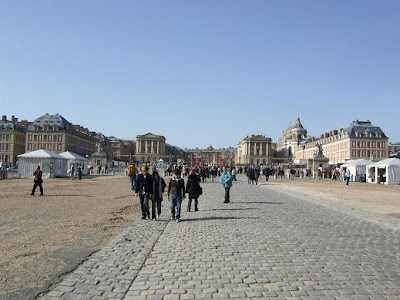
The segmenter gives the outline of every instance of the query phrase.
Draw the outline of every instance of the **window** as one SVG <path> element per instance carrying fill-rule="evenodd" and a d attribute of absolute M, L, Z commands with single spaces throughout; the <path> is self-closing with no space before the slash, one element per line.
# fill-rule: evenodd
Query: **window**
<path fill-rule="evenodd" d="M 52 151 L 52 144 L 48 144 L 47 147 L 48 150 Z"/>
<path fill-rule="evenodd" d="M 366 155 L 366 151 L 364 151 L 366 150 L 362 151 L 362 157 L 364 157 L 365 159 Z"/>
<path fill-rule="evenodd" d="M 41 143 L 38 144 L 38 149 L 43 149 L 43 148 Z"/>
<path fill-rule="evenodd" d="M 32 139 L 32 135 L 30 133 L 28 136 L 28 141 L 30 141 L 31 143 Z"/>
<path fill-rule="evenodd" d="M 372 142 L 372 148 L 376 148 L 376 142 Z"/>
<path fill-rule="evenodd" d="M 36 135 L 34 135 L 33 139 L 36 143 L 38 140 L 38 136 Z"/>
<path fill-rule="evenodd" d="M 356 148 L 356 142 L 354 141 L 352 141 L 352 147 L 355 148 Z"/>
<path fill-rule="evenodd" d="M 47 135 L 44 135 L 43 137 L 43 141 L 46 142 L 47 142 Z"/>
<path fill-rule="evenodd" d="M 385 142 L 382 142 L 382 148 L 385 148 L 386 145 Z"/>
<path fill-rule="evenodd" d="M 357 152 L 357 157 L 361 157 L 361 151 L 359 149 Z"/>
<path fill-rule="evenodd" d="M 355 157 L 356 155 L 356 151 L 354 149 L 352 152 L 352 156 Z"/>
<path fill-rule="evenodd" d="M 52 142 L 52 135 L 49 135 L 48 138 L 48 142 Z"/>
<path fill-rule="evenodd" d="M 381 148 L 381 143 L 379 142 L 377 142 L 377 148 Z"/>
<path fill-rule="evenodd" d="M 369 149 L 367 152 L 367 157 L 371 157 L 371 151 Z"/>
<path fill-rule="evenodd" d="M 37 144 L 33 144 L 33 150 L 36 151 L 37 149 Z"/>
<path fill-rule="evenodd" d="M 362 148 L 365 148 L 366 146 L 366 142 L 364 142 L 366 141 L 362 142 Z"/>
<path fill-rule="evenodd" d="M 357 143 L 357 148 L 361 148 L 361 144 L 359 140 Z"/>
<path fill-rule="evenodd" d="M 369 142 L 367 142 L 367 148 L 370 148 L 371 147 L 371 143 Z"/>
<path fill-rule="evenodd" d="M 62 145 L 60 144 L 57 145 L 57 150 L 60 151 L 62 150 Z"/>
<path fill-rule="evenodd" d="M 62 142 L 62 135 L 59 135 L 58 138 L 58 142 Z"/>
<path fill-rule="evenodd" d="M 28 150 L 32 150 L 32 143 L 28 143 Z"/>

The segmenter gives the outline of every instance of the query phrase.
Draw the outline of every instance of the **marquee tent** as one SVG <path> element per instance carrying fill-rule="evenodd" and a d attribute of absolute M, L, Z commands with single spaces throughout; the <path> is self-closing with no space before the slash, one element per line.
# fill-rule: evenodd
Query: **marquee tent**
<path fill-rule="evenodd" d="M 345 163 L 340 167 L 347 172 L 347 168 L 350 171 L 351 177 L 353 181 L 357 181 L 361 178 L 365 178 L 366 176 L 366 167 L 371 164 L 371 161 L 363 159 L 359 159 L 355 160 L 350 160 Z"/>
<path fill-rule="evenodd" d="M 88 159 L 85 158 L 73 152 L 67 151 L 59 154 L 63 157 L 67 159 L 68 159 L 68 167 L 69 167 L 73 164 L 74 164 L 76 171 L 79 164 L 82 168 L 82 173 L 83 175 L 87 175 L 88 173 Z"/>
<path fill-rule="evenodd" d="M 400 159 L 394 158 L 390 158 L 371 164 L 367 166 L 367 182 L 374 183 L 382 183 L 390 185 L 400 184 Z"/>
<path fill-rule="evenodd" d="M 43 178 L 65 177 L 67 172 L 68 164 L 67 166 L 68 161 L 67 159 L 54 152 L 42 149 L 26 153 L 18 156 L 18 171 L 21 178 L 28 178 L 32 177 L 34 172 L 39 165 L 42 170 L 43 174 Z"/>

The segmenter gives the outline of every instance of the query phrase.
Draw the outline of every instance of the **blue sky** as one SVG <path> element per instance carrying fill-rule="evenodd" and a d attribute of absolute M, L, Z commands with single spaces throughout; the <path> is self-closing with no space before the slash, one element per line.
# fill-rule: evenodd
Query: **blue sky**
<path fill-rule="evenodd" d="M 370 120 L 375 124 L 381 126 L 392 142 L 400 141 L 398 121 L 400 109 L 400 1 L 300 0 L 275 1 L 261 0 L 144 1 L 41 1 L 1 0 L 0 8 L 0 114 L 33 120 L 45 113 L 59 113 L 71 122 L 108 135 L 127 138 L 150 132 L 166 136 L 168 143 L 183 147 L 206 147 L 211 144 L 217 147 L 236 146 L 237 142 L 248 134 L 263 134 L 277 140 L 290 121 L 300 116 L 310 135 L 317 136 L 326 131 L 348 126 L 355 119 Z"/>

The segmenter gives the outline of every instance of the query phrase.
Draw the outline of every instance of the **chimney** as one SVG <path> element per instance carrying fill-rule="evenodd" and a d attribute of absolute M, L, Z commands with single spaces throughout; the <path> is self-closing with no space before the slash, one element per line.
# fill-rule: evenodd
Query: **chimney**
<path fill-rule="evenodd" d="M 2 116 L 2 121 L 5 122 L 7 121 L 7 116 L 5 115 Z"/>
<path fill-rule="evenodd" d="M 15 121 L 15 117 L 16 116 L 12 115 L 11 120 L 11 122 L 15 124 L 16 120 Z"/>

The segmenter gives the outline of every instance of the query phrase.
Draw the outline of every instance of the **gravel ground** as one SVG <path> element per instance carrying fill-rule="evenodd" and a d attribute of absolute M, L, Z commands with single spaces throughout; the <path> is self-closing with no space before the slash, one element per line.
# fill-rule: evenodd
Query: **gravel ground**
<path fill-rule="evenodd" d="M 58 179 L 44 180 L 44 197 L 39 197 L 39 190 L 34 197 L 29 195 L 32 185 L 32 181 L 23 179 L 15 180 L 0 180 L 0 241 L 0 299 L 32 299 L 36 295 L 47 290 L 53 283 L 58 282 L 63 275 L 73 270 L 92 253 L 99 250 L 126 227 L 138 218 L 140 208 L 129 187 L 128 179 L 124 177 L 105 177 L 84 178 L 82 181 L 76 180 Z"/>

